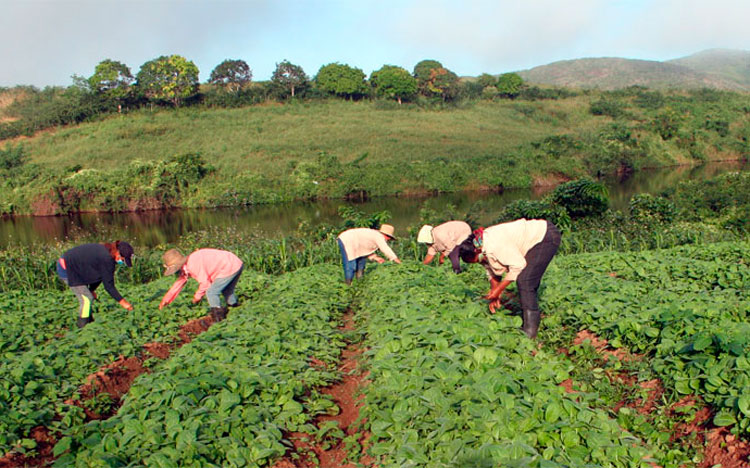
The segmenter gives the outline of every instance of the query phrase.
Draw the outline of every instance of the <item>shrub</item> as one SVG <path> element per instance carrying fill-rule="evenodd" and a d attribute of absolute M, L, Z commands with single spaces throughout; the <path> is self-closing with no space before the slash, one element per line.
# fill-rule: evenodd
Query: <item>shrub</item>
<path fill-rule="evenodd" d="M 605 115 L 616 119 L 623 116 L 625 113 L 623 104 L 619 102 L 602 98 L 592 103 L 589 110 L 592 115 Z"/>
<path fill-rule="evenodd" d="M 663 197 L 645 193 L 641 193 L 632 197 L 629 203 L 629 209 L 631 217 L 639 222 L 648 223 L 652 222 L 669 223 L 674 220 L 676 213 L 676 209 L 674 203 Z"/>
<path fill-rule="evenodd" d="M 522 218 L 529 219 L 544 219 L 553 223 L 562 231 L 567 230 L 571 224 L 571 219 L 568 213 L 564 207 L 550 203 L 549 201 L 527 200 L 517 200 L 507 205 L 493 224 L 501 223 Z"/>
<path fill-rule="evenodd" d="M 609 201 L 607 190 L 603 184 L 586 179 L 580 179 L 561 184 L 554 190 L 550 196 L 551 202 L 562 207 L 567 211 L 571 218 L 576 218 L 599 215 L 603 213 L 608 209 Z"/>
<path fill-rule="evenodd" d="M 7 143 L 4 150 L 0 150 L 0 169 L 9 170 L 13 168 L 22 166 L 26 161 L 27 157 L 26 156 L 24 147 L 20 144 L 14 147 Z"/>

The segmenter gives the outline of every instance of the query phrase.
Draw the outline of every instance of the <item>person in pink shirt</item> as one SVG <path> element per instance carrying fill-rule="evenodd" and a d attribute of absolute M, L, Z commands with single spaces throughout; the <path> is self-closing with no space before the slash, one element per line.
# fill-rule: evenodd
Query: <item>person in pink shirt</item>
<path fill-rule="evenodd" d="M 394 239 L 394 226 L 384 223 L 379 230 L 367 228 L 355 228 L 346 230 L 338 236 L 337 241 L 341 254 L 346 283 L 350 285 L 354 277 L 361 278 L 364 274 L 367 258 L 382 264 L 386 261 L 375 253 L 378 249 L 384 253 L 388 259 L 397 263 L 402 263 L 386 242 Z"/>
<path fill-rule="evenodd" d="M 233 253 L 222 250 L 206 248 L 197 250 L 185 257 L 176 249 L 170 249 L 162 256 L 165 269 L 164 276 L 178 273 L 178 278 L 163 298 L 159 306 L 160 310 L 174 300 L 191 277 L 198 281 L 199 285 L 192 302 L 196 304 L 206 295 L 208 301 L 212 318 L 216 321 L 222 320 L 226 317 L 227 309 L 221 306 L 221 299 L 220 294 L 224 296 L 228 307 L 234 307 L 238 305 L 238 301 L 234 291 L 244 266 L 242 261 Z"/>

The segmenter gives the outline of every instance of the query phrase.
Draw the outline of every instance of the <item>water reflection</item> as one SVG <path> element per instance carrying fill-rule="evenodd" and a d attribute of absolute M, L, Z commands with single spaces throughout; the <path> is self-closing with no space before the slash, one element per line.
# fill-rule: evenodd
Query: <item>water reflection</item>
<path fill-rule="evenodd" d="M 233 227 L 242 232 L 275 236 L 293 233 L 302 221 L 310 225 L 340 222 L 337 213 L 340 206 L 352 203 L 341 200 L 327 200 L 316 202 L 303 202 L 269 206 L 259 206 L 225 209 L 155 211 L 134 213 L 98 214 L 88 213 L 57 217 L 16 217 L 0 220 L 0 246 L 29 244 L 40 242 L 52 242 L 85 233 L 97 233 L 106 238 L 121 238 L 149 246 L 171 242 L 186 233 L 214 226 Z M 387 210 L 392 214 L 391 222 L 402 232 L 419 223 L 419 209 L 426 207 L 441 212 L 447 204 L 453 204 L 460 213 L 481 208 L 484 214 L 478 217 L 481 223 L 488 223 L 495 219 L 504 206 L 517 199 L 539 199 L 551 188 L 509 190 L 501 194 L 484 192 L 446 194 L 432 197 L 387 197 L 356 204 L 357 209 L 367 212 Z M 628 177 L 613 177 L 603 180 L 608 185 L 612 208 L 625 210 L 631 195 L 638 193 L 657 193 L 682 181 L 706 179 L 730 170 L 748 170 L 749 164 L 733 163 L 714 163 L 696 167 L 685 166 L 636 172 Z"/>

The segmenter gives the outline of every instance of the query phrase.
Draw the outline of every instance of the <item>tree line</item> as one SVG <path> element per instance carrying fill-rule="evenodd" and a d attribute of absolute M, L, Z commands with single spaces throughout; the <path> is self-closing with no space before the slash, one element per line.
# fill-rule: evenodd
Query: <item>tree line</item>
<path fill-rule="evenodd" d="M 254 82 L 251 68 L 245 61 L 228 59 L 215 66 L 205 84 L 199 83 L 199 70 L 195 63 L 179 55 L 157 57 L 143 64 L 135 75 L 128 66 L 118 61 L 107 59 L 100 62 L 90 77 L 73 76 L 73 85 L 69 87 L 48 87 L 42 90 L 27 86 L 9 90 L 0 88 L 0 92 L 14 91 L 20 95 L 3 113 L 14 119 L 0 124 L 0 140 L 21 135 L 30 135 L 41 129 L 89 120 L 99 115 L 144 107 L 178 107 L 200 105 L 211 107 L 238 107 L 273 100 L 279 101 L 335 97 L 350 100 L 372 99 L 397 103 L 411 102 L 421 105 L 442 105 L 455 103 L 464 99 L 514 99 L 520 96 L 532 99 L 564 97 L 572 92 L 559 89 L 542 89 L 527 86 L 517 73 L 508 73 L 496 76 L 485 73 L 474 79 L 461 79 L 437 60 L 423 60 L 416 64 L 412 72 L 396 65 L 384 65 L 367 76 L 361 69 L 337 62 L 321 66 L 314 78 L 309 77 L 301 67 L 286 60 L 278 63 L 269 81 Z"/>
<path fill-rule="evenodd" d="M 448 101 L 456 99 L 462 92 L 462 83 L 457 75 L 435 60 L 423 60 L 416 65 L 412 73 L 399 66 L 386 65 L 371 73 L 369 80 L 361 69 L 344 64 L 334 63 L 323 65 L 312 80 L 300 66 L 285 60 L 277 64 L 270 81 L 265 84 L 268 97 L 280 99 L 302 97 L 308 94 L 336 96 L 348 99 L 358 99 L 372 97 L 392 99 L 398 102 L 411 101 L 420 96 Z M 97 65 L 94 74 L 85 81 L 92 91 L 104 94 L 121 105 L 129 99 L 144 98 L 155 104 L 168 103 L 176 107 L 195 98 L 200 91 L 198 76 L 199 70 L 193 62 L 177 55 L 159 57 L 142 65 L 140 70 L 134 77 L 127 65 L 111 60 L 104 60 Z M 252 85 L 252 71 L 245 61 L 226 59 L 214 68 L 207 82 L 213 91 L 228 93 L 239 93 Z M 475 95 L 482 93 L 512 98 L 517 96 L 523 84 L 521 77 L 514 73 L 507 73 L 498 78 L 484 73 L 473 86 Z"/>

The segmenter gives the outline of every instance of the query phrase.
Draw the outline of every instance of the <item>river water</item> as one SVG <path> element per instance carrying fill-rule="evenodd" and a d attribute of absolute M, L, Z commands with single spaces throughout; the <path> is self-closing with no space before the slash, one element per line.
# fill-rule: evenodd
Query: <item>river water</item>
<path fill-rule="evenodd" d="M 0 248 L 12 245 L 26 245 L 54 242 L 83 233 L 101 233 L 108 238 L 126 239 L 141 245 L 152 246 L 171 242 L 186 233 L 214 226 L 232 227 L 242 233 L 252 233 L 267 236 L 281 236 L 293 233 L 302 222 L 314 225 L 325 223 L 339 224 L 340 220 L 337 214 L 340 206 L 349 205 L 367 213 L 386 210 L 392 215 L 390 221 L 401 234 L 409 227 L 419 224 L 419 210 L 425 207 L 441 212 L 448 203 L 454 205 L 459 213 L 476 212 L 481 223 L 490 223 L 504 206 L 517 199 L 539 199 L 553 187 L 542 189 L 524 189 L 506 190 L 503 194 L 484 192 L 465 192 L 426 197 L 383 197 L 360 203 L 354 203 L 341 200 L 330 200 L 235 208 L 170 210 L 133 213 L 88 213 L 65 216 L 50 216 L 42 217 L 18 216 L 0 220 Z M 639 171 L 626 178 L 611 177 L 602 180 L 609 188 L 610 204 L 613 209 L 626 210 L 630 196 L 639 193 L 657 193 L 684 180 L 699 180 L 709 178 L 723 172 L 750 169 L 750 163 L 726 162 L 694 166 L 683 166 Z"/>

